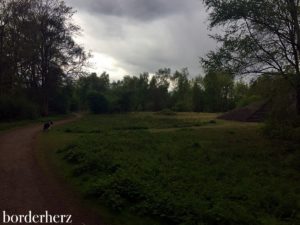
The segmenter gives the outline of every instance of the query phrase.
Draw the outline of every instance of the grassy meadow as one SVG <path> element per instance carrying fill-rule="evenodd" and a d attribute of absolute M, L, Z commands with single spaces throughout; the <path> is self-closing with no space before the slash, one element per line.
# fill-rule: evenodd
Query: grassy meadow
<path fill-rule="evenodd" d="M 132 113 L 116 115 L 85 115 L 78 121 L 58 127 L 40 135 L 38 151 L 56 170 L 62 176 L 95 208 L 99 210 L 101 215 L 108 224 L 119 225 L 137 225 L 143 224 L 160 225 L 164 224 L 183 225 L 287 225 L 300 224 L 299 210 L 300 206 L 300 147 L 299 143 L 276 140 L 268 140 L 261 135 L 261 125 L 217 120 L 215 114 L 179 113 L 175 115 L 167 115 L 156 113 Z"/>

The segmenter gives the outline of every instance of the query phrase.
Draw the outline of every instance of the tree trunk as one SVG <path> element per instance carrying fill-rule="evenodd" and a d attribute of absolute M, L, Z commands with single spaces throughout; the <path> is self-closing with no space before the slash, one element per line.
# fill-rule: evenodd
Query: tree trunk
<path fill-rule="evenodd" d="M 296 105 L 297 115 L 300 116 L 300 85 L 297 86 L 296 95 Z"/>
<path fill-rule="evenodd" d="M 42 116 L 48 116 L 49 112 L 49 104 L 47 94 L 44 93 L 43 99 L 42 110 Z"/>
<path fill-rule="evenodd" d="M 0 29 L 0 33 L 1 31 L 0 36 L 0 96 L 2 96 L 4 88 L 3 85 L 4 87 L 3 80 L 3 66 L 4 68 L 3 61 L 4 56 L 3 51 L 3 38 L 4 28 L 1 24 Z"/>
<path fill-rule="evenodd" d="M 296 49 L 294 50 L 295 60 L 296 66 L 295 64 L 296 76 L 296 105 L 297 115 L 299 115 L 300 117 L 300 77 L 299 62 L 300 46 L 300 34 L 299 15 L 299 1 L 289 0 L 290 14 L 291 14 L 293 26 L 294 30 L 295 40 L 291 40 L 294 42 L 295 46 Z"/>

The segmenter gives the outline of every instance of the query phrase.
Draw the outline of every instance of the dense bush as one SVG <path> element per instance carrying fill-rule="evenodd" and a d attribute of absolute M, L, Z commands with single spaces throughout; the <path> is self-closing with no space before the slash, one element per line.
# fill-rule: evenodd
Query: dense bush
<path fill-rule="evenodd" d="M 167 108 L 164 109 L 156 113 L 160 115 L 171 116 L 175 116 L 176 115 L 176 111 L 175 113 L 174 111 Z"/>
<path fill-rule="evenodd" d="M 108 113 L 109 109 L 109 103 L 107 99 L 103 94 L 95 92 L 92 92 L 88 94 L 88 104 L 91 111 L 92 112 L 96 114 L 107 113 Z"/>
<path fill-rule="evenodd" d="M 237 102 L 237 107 L 244 107 L 250 105 L 252 103 L 257 102 L 262 100 L 263 99 L 259 96 L 255 95 L 250 95 L 252 96 L 245 96 Z"/>
<path fill-rule="evenodd" d="M 0 97 L 0 121 L 16 119 L 33 119 L 37 117 L 38 115 L 38 107 L 33 103 L 27 99 L 22 97 L 14 96 L 16 97 L 9 97 L 3 96 L 5 97 Z"/>
<path fill-rule="evenodd" d="M 265 122 L 263 129 L 264 133 L 267 137 L 272 138 L 291 140 L 296 138 L 296 134 L 295 129 L 300 128 L 300 118 L 297 114 L 296 111 L 295 98 L 292 92 L 285 91 L 288 93 L 282 93 L 282 95 L 277 95 L 272 98 L 271 103 L 271 109 L 268 116 L 267 120 Z"/>
<path fill-rule="evenodd" d="M 64 114 L 68 113 L 70 109 L 71 101 L 68 96 L 61 93 L 57 93 L 54 97 L 50 99 L 49 104 L 49 110 L 56 113 L 60 114 Z"/>
<path fill-rule="evenodd" d="M 270 119 L 266 121 L 262 128 L 263 134 L 269 138 L 275 139 L 279 139 L 290 140 L 294 138 L 294 129 L 290 122 L 288 121 L 281 121 Z"/>

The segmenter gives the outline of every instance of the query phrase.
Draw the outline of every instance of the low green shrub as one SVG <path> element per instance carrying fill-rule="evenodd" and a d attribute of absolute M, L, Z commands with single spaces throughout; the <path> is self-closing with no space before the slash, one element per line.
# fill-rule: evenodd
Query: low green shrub
<path fill-rule="evenodd" d="M 129 130 L 107 129 L 104 125 L 102 134 L 94 133 L 87 133 L 79 138 L 73 145 L 68 146 L 60 153 L 61 158 L 66 161 L 71 168 L 73 177 L 80 180 L 85 196 L 105 204 L 112 209 L 118 212 L 128 210 L 135 214 L 158 218 L 166 224 L 183 225 L 260 225 L 265 221 L 273 220 L 275 224 L 296 224 L 299 208 L 300 196 L 297 189 L 298 180 L 295 153 L 291 152 L 288 159 L 278 153 L 281 147 L 258 135 L 256 128 L 244 128 L 238 129 L 233 127 L 174 131 L 170 132 L 153 133 L 148 130 Z M 121 119 L 114 117 L 116 121 L 112 128 L 120 126 Z M 127 123 L 122 124 L 128 126 L 132 122 L 127 115 Z M 107 121 L 106 116 L 100 116 L 103 120 Z M 86 126 L 84 121 L 81 126 Z M 284 148 L 289 149 L 291 145 Z"/>
<path fill-rule="evenodd" d="M 170 109 L 167 108 L 162 110 L 156 113 L 160 115 L 171 116 L 175 116 L 176 114 L 176 112 L 175 112 Z"/>
<path fill-rule="evenodd" d="M 297 119 L 297 117 L 292 117 L 288 118 L 288 117 L 283 120 L 279 120 L 272 118 L 270 118 L 267 120 L 262 128 L 262 131 L 265 136 L 272 139 L 280 139 L 285 140 L 298 141 L 299 143 L 300 137 L 300 128 L 299 123 Z"/>
<path fill-rule="evenodd" d="M 294 135 L 294 128 L 288 123 L 276 121 L 266 121 L 263 127 L 262 128 L 263 134 L 267 137 L 273 139 L 280 139 L 289 140 L 293 139 Z"/>
<path fill-rule="evenodd" d="M 109 112 L 109 103 L 107 99 L 103 94 L 95 92 L 90 92 L 88 96 L 88 104 L 91 112 L 96 114 L 107 113 Z"/>
<path fill-rule="evenodd" d="M 246 96 L 244 97 L 240 100 L 239 101 L 237 104 L 237 107 L 240 108 L 250 105 L 252 103 L 256 102 L 261 101 L 262 98 L 260 96 L 254 95 L 250 95 L 252 96 Z"/>
<path fill-rule="evenodd" d="M 38 108 L 34 103 L 23 97 L 19 97 L 17 96 L 13 97 L 9 97 L 3 96 L 5 97 L 0 97 L 0 121 L 14 120 L 17 119 L 33 119 L 37 117 L 38 117 Z"/>

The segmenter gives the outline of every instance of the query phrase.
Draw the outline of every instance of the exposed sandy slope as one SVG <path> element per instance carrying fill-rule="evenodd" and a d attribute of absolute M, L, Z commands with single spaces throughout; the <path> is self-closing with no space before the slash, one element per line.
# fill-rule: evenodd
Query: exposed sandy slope
<path fill-rule="evenodd" d="M 47 210 L 51 214 L 73 214 L 73 224 L 78 225 L 101 225 L 100 219 L 95 215 L 80 205 L 77 199 L 67 190 L 65 185 L 53 177 L 45 176 L 37 161 L 34 150 L 35 139 L 39 131 L 41 133 L 42 124 L 28 127 L 16 129 L 7 132 L 0 135 L 0 224 L 2 224 L 2 211 L 4 210 L 9 214 L 25 214 L 30 210 L 37 214 L 43 214 Z M 54 123 L 57 125 L 72 121 L 69 119 Z"/>

